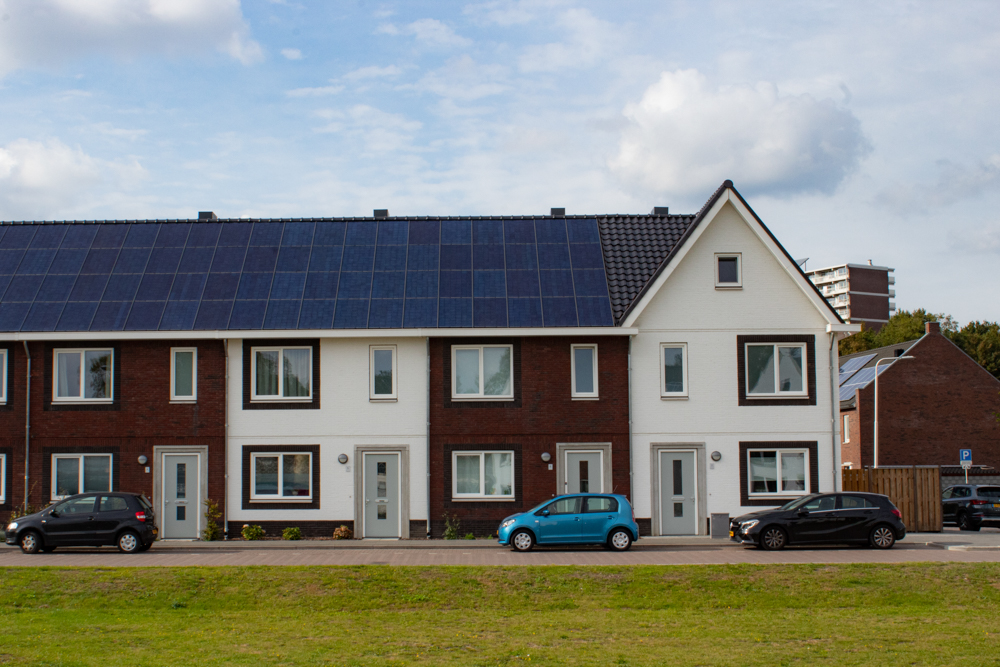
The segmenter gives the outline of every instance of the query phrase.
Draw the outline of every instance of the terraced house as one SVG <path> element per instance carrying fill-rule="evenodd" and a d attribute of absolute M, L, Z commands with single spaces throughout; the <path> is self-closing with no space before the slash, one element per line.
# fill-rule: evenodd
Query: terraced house
<path fill-rule="evenodd" d="M 853 327 L 843 324 L 728 181 L 697 215 L 565 215 L 505 217 L 391 217 L 276 220 L 220 220 L 202 213 L 198 220 L 4 223 L 0 228 L 0 352 L 5 380 L 0 415 L 0 510 L 26 501 L 37 505 L 77 491 L 144 491 L 154 502 L 164 538 L 196 538 L 205 522 L 202 504 L 208 497 L 220 503 L 230 535 L 245 523 L 261 524 L 271 536 L 292 525 L 318 537 L 345 523 L 364 539 L 441 536 L 447 518 L 460 521 L 464 532 L 491 533 L 500 519 L 562 493 L 592 491 L 629 494 L 645 533 L 704 534 L 708 517 L 835 486 L 839 443 L 831 367 L 836 368 L 836 338 Z"/>

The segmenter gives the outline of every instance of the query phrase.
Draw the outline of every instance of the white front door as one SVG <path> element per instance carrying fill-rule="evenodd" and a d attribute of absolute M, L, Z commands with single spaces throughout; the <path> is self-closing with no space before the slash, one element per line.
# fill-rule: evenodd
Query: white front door
<path fill-rule="evenodd" d="M 161 461 L 163 500 L 161 512 L 162 539 L 198 539 L 200 530 L 200 512 L 202 505 L 200 494 L 200 455 L 196 453 L 174 454 L 163 453 Z"/>
<path fill-rule="evenodd" d="M 603 464 L 603 452 L 599 450 L 583 451 L 568 450 L 566 454 L 565 466 L 565 488 L 562 492 L 567 494 L 578 493 L 604 493 L 603 482 L 604 477 Z"/>
<path fill-rule="evenodd" d="M 697 533 L 697 508 L 695 451 L 661 451 L 659 455 L 660 507 L 660 535 L 693 535 Z"/>

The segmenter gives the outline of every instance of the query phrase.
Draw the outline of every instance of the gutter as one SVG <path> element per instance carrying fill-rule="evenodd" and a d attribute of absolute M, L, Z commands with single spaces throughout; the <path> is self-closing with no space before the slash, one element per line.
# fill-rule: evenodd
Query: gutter
<path fill-rule="evenodd" d="M 830 330 L 833 325 L 827 325 L 830 336 L 829 367 L 831 390 L 831 396 L 830 400 L 832 428 L 832 457 L 833 461 L 832 478 L 834 492 L 842 490 L 841 486 L 840 463 L 842 459 L 840 448 L 839 390 L 839 369 L 834 360 L 836 353 L 837 332 Z"/>
<path fill-rule="evenodd" d="M 30 389 L 31 367 L 31 357 L 27 342 L 22 340 L 26 357 L 26 401 L 25 424 L 25 440 L 24 483 L 24 505 L 23 510 L 27 512 L 29 501 L 29 466 L 30 444 Z"/>

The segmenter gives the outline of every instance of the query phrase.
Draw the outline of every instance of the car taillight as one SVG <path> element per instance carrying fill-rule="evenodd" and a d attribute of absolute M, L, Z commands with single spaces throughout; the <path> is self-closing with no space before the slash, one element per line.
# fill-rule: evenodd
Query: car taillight
<path fill-rule="evenodd" d="M 145 522 L 146 518 L 145 512 L 143 511 L 140 511 L 136 512 L 136 519 L 141 522 Z"/>
<path fill-rule="evenodd" d="M 892 509 L 891 512 L 894 516 L 901 520 L 902 519 L 902 515 L 900 510 L 896 509 Z"/>
<path fill-rule="evenodd" d="M 988 501 L 980 499 L 974 499 L 970 501 L 970 504 L 976 506 L 980 506 L 990 504 Z"/>

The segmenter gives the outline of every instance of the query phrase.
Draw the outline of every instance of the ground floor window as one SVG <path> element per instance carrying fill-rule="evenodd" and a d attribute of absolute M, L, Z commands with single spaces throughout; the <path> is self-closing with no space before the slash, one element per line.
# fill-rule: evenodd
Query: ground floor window
<path fill-rule="evenodd" d="M 7 466 L 6 455 L 0 453 L 0 505 L 5 504 L 6 502 L 6 495 L 7 491 L 6 486 L 7 471 L 6 464 Z"/>
<path fill-rule="evenodd" d="M 308 452 L 284 453 L 262 453 L 251 454 L 252 476 L 252 499 L 267 499 L 312 500 L 312 454 Z"/>
<path fill-rule="evenodd" d="M 747 453 L 750 496 L 768 496 L 805 495 L 808 491 L 807 472 L 809 468 L 809 451 L 800 449 L 749 449 Z"/>
<path fill-rule="evenodd" d="M 461 451 L 452 453 L 453 487 L 453 499 L 477 498 L 492 499 L 514 497 L 513 452 L 507 451 Z"/>
<path fill-rule="evenodd" d="M 112 491 L 111 475 L 112 465 L 112 454 L 53 454 L 52 459 L 52 474 L 51 499 L 55 500 L 81 493 Z"/>

